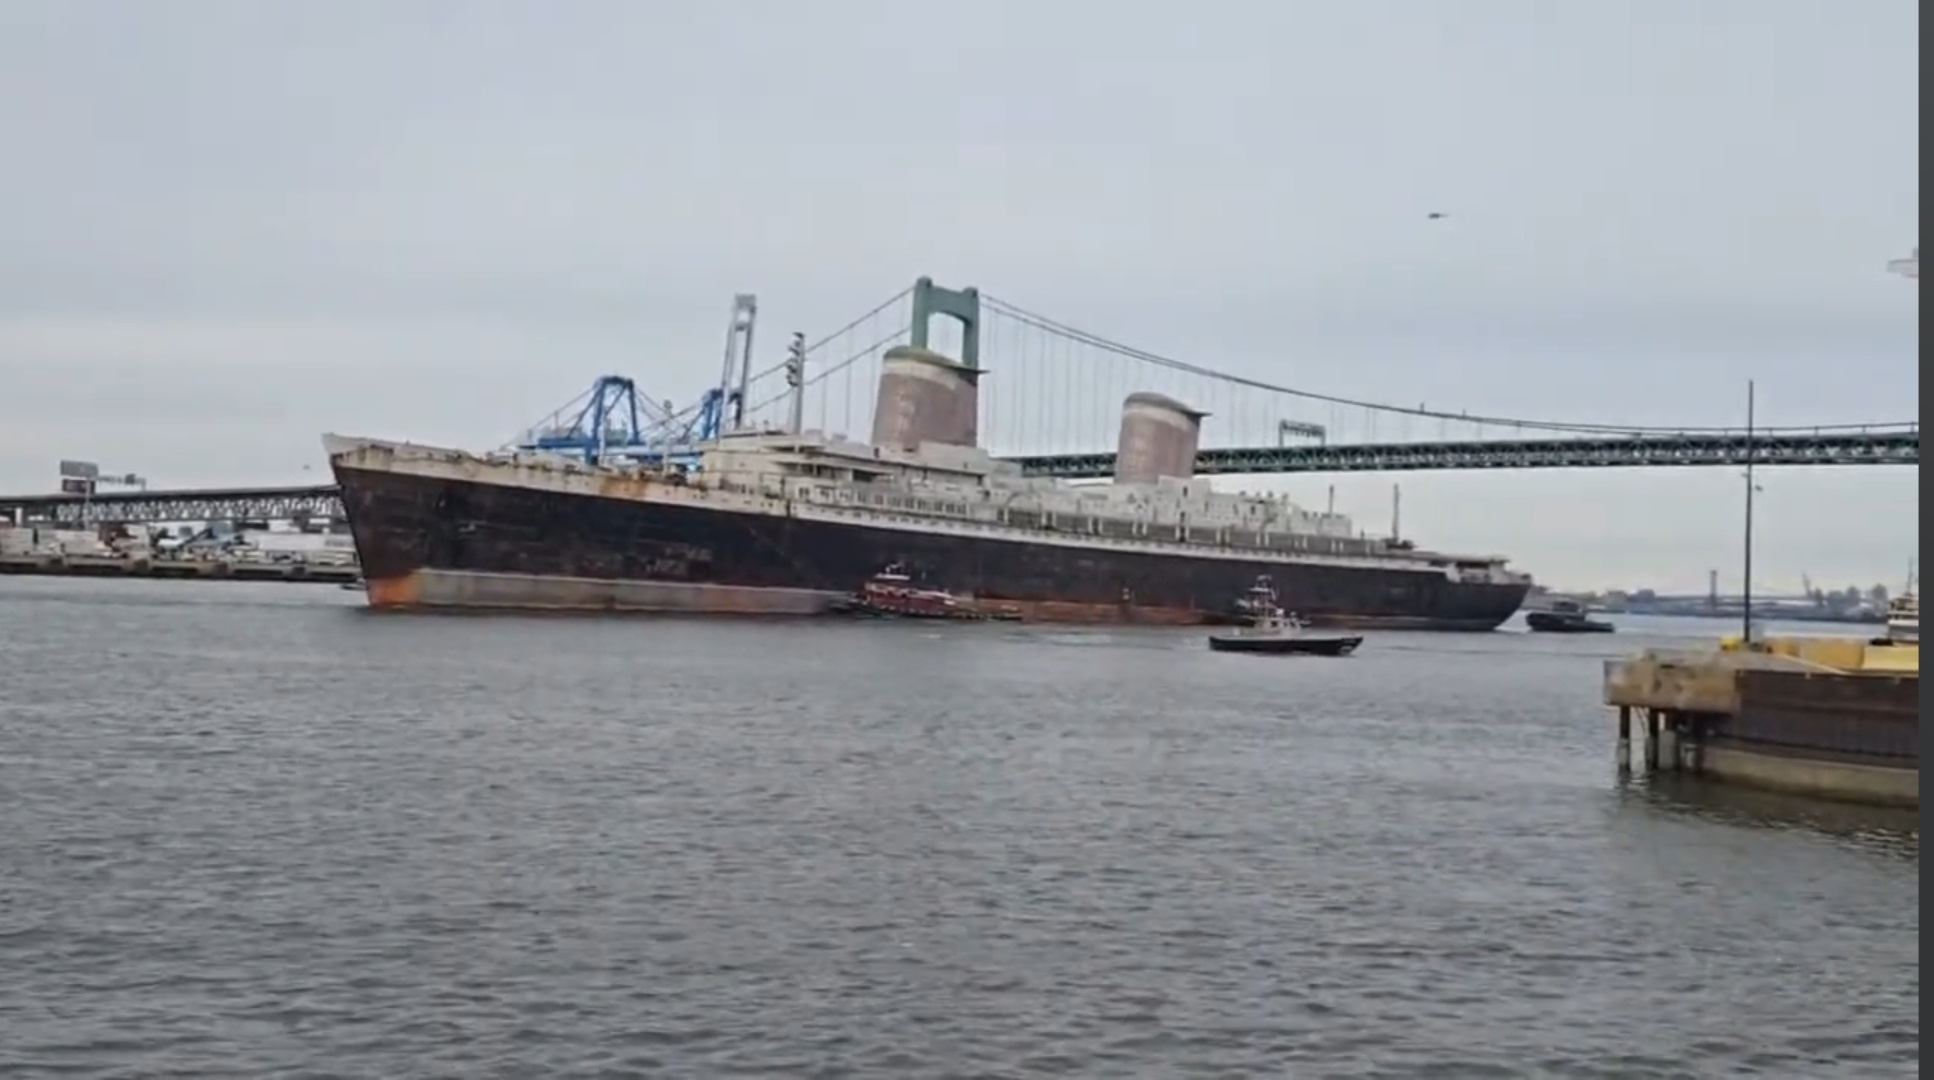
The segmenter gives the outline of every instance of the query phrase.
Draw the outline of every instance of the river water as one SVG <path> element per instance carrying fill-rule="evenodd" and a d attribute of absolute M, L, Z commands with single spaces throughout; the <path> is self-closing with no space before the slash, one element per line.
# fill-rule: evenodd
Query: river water
<path fill-rule="evenodd" d="M 1878 1077 L 1918 1076 L 1918 839 L 1910 818 L 1615 776 L 1610 715 L 1598 703 L 1601 660 L 1672 634 L 1716 635 L 1726 628 L 1665 619 L 1607 638 L 1379 633 L 1347 661 L 1210 655 L 1197 631 L 621 619 L 374 616 L 341 590 L 314 586 L 0 579 L 0 1076 L 112 1077 L 721 1076 Z"/>

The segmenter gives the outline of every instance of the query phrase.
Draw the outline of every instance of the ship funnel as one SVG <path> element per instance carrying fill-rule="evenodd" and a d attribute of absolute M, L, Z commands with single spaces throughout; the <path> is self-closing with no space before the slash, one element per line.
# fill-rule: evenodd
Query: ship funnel
<path fill-rule="evenodd" d="M 1207 414 L 1160 394 L 1139 392 L 1128 395 L 1123 405 L 1114 479 L 1122 483 L 1155 483 L 1160 477 L 1191 478 L 1199 445 L 1200 423 Z"/>
<path fill-rule="evenodd" d="M 912 451 L 925 441 L 972 448 L 978 444 L 978 381 L 985 371 L 964 365 L 924 347 L 905 345 L 889 349 L 883 357 L 873 422 L 872 445 Z"/>

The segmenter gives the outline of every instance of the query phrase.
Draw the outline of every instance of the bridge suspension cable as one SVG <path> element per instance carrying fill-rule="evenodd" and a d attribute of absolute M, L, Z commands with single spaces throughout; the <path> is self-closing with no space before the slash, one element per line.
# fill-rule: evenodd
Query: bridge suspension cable
<path fill-rule="evenodd" d="M 806 345 L 805 350 L 809 355 L 856 331 L 865 324 L 888 311 L 908 298 L 913 290 L 909 286 L 841 327 Z M 759 381 L 782 373 L 786 365 L 783 361 L 751 375 L 751 381 Z M 821 379 L 841 364 L 851 362 L 865 353 L 860 353 L 849 359 L 821 369 Z M 905 333 L 907 328 L 903 327 L 898 333 Z M 808 384 L 817 380 L 809 378 Z"/>
<path fill-rule="evenodd" d="M 911 329 L 910 324 L 903 324 L 897 329 L 872 339 L 829 364 L 810 369 L 804 384 L 808 391 L 823 387 L 834 376 L 849 372 L 857 365 L 871 358 L 906 337 Z M 790 394 L 789 388 L 748 404 L 747 416 L 765 413 L 784 401 Z M 832 335 L 806 348 L 808 352 L 816 351 L 840 335 Z M 768 377 L 783 370 L 783 364 L 754 376 L 755 381 Z M 849 333 L 853 328 L 849 326 L 839 334 Z M 886 304 L 874 313 L 884 312 Z"/>
<path fill-rule="evenodd" d="M 1622 425 L 1539 420 L 1449 412 L 1424 408 L 1391 405 L 1290 388 L 1249 377 L 1222 372 L 1131 346 L 1060 322 L 983 293 L 981 301 L 986 308 L 1006 318 L 1039 331 L 1157 367 L 1261 391 L 1332 405 L 1409 417 L 1455 422 L 1470 425 L 1586 435 L 1624 435 L 1735 434 L 1745 430 L 1739 427 Z M 1754 429 L 1764 434 L 1846 432 L 1917 427 L 1917 420 L 1887 423 L 1769 426 Z"/>

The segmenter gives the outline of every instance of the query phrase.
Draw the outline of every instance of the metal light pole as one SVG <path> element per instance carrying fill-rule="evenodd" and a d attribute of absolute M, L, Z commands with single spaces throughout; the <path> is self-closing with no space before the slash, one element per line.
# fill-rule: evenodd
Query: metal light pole
<path fill-rule="evenodd" d="M 1746 489 L 1744 535 L 1744 569 L 1742 619 L 1742 642 L 1749 647 L 1753 639 L 1752 615 L 1753 533 L 1753 522 L 1755 486 L 1754 482 L 1755 390 L 1754 382 L 1749 379 L 1747 391 L 1747 413 L 1745 439 L 1745 469 Z"/>

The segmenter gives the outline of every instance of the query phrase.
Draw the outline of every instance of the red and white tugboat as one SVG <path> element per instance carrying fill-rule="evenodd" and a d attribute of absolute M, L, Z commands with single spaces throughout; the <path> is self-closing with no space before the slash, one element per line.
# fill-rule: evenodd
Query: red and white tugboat
<path fill-rule="evenodd" d="M 888 566 L 868 580 L 843 608 L 847 612 L 871 616 L 930 619 L 978 620 L 1001 617 L 983 610 L 945 590 L 922 588 L 914 584 L 910 576 L 899 563 Z"/>

